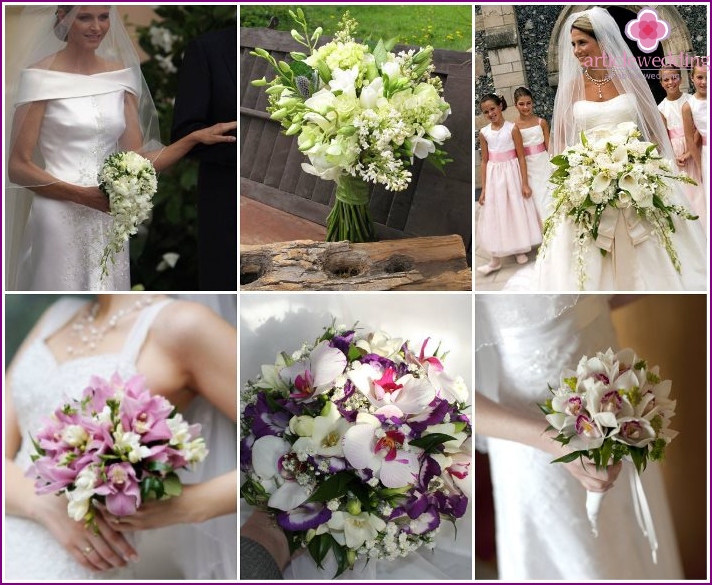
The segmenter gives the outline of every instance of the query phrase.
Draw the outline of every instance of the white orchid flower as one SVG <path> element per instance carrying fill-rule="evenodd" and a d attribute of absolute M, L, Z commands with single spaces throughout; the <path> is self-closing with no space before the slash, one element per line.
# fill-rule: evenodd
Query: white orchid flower
<path fill-rule="evenodd" d="M 406 415 L 413 415 L 422 413 L 436 396 L 435 388 L 427 378 L 416 378 L 409 373 L 395 380 L 396 371 L 392 368 L 384 368 L 367 363 L 356 365 L 348 375 L 352 382 L 361 393 L 365 395 L 374 406 L 379 407 L 393 405 Z"/>
<path fill-rule="evenodd" d="M 405 436 L 402 432 L 394 430 L 384 431 L 381 427 L 381 423 L 375 416 L 365 413 L 358 413 L 356 423 L 344 434 L 343 445 L 344 456 L 354 468 L 371 470 L 384 486 L 391 488 L 403 487 L 415 483 L 419 470 L 418 456 L 413 452 L 404 451 Z"/>
<path fill-rule="evenodd" d="M 342 374 L 347 364 L 347 357 L 338 349 L 330 347 L 329 341 L 321 341 L 311 352 L 308 359 L 299 361 L 281 370 L 280 375 L 284 380 L 294 385 L 297 391 L 293 396 L 301 398 L 311 398 L 331 389 L 336 378 Z"/>

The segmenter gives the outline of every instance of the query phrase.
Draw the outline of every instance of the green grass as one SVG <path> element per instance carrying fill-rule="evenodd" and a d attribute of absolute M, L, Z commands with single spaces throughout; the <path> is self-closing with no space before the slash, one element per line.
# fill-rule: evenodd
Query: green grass
<path fill-rule="evenodd" d="M 359 24 L 357 34 L 374 40 L 396 38 L 398 43 L 421 46 L 429 44 L 438 49 L 467 50 L 472 46 L 471 34 L 472 28 L 472 10 L 470 5 L 412 5 L 408 6 L 396 5 L 307 5 L 302 7 L 311 31 L 319 26 L 323 27 L 325 35 L 333 35 L 344 12 L 348 10 Z M 240 10 L 240 19 L 242 27 L 254 27 L 267 26 L 273 16 L 279 20 L 276 29 L 289 31 L 294 27 L 294 23 L 289 15 L 288 10 L 296 11 L 297 5 L 285 6 L 241 5 Z"/>

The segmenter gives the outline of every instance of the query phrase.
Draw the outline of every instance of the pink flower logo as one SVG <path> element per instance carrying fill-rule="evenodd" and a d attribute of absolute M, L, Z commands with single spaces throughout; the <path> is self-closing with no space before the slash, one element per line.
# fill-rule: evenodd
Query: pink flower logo
<path fill-rule="evenodd" d="M 628 22 L 625 28 L 625 33 L 628 38 L 636 41 L 639 49 L 645 53 L 651 53 L 657 49 L 659 42 L 667 38 L 670 33 L 670 28 L 667 22 L 659 18 L 655 10 L 651 8 L 646 8 L 639 11 L 637 19 Z"/>

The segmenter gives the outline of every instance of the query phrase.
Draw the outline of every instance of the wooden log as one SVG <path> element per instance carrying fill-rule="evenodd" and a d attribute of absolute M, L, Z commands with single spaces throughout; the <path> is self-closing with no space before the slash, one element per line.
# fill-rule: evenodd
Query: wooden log
<path fill-rule="evenodd" d="M 241 291 L 302 290 L 472 290 L 472 273 L 467 264 L 465 248 L 461 236 L 450 235 L 381 241 L 372 243 L 353 244 L 349 242 L 319 242 L 304 240 L 263 245 L 241 245 L 240 287 Z"/>

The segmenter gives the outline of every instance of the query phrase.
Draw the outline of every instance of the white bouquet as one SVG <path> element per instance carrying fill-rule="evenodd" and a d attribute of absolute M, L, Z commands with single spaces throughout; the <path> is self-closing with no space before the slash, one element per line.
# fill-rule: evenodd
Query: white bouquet
<path fill-rule="evenodd" d="M 102 254 L 101 262 L 102 280 L 108 273 L 108 260 L 114 261 L 115 254 L 119 252 L 129 237 L 137 232 L 137 227 L 148 218 L 152 207 L 152 197 L 157 189 L 156 171 L 150 161 L 137 153 L 132 151 L 113 153 L 107 157 L 98 176 L 99 188 L 109 198 L 111 215 L 113 219 L 110 236 Z"/>
<path fill-rule="evenodd" d="M 353 35 L 357 24 L 346 12 L 340 23 L 340 29 L 330 42 L 317 47 L 322 31 L 320 27 L 310 33 L 303 11 L 289 12 L 302 31 L 292 30 L 292 37 L 310 53 L 290 52 L 291 62 L 278 61 L 262 48 L 256 48 L 251 54 L 267 60 L 277 74 L 270 82 L 265 78 L 251 82 L 256 86 L 267 86 L 269 117 L 281 124 L 287 136 L 296 135 L 299 149 L 310 160 L 301 167 L 306 172 L 337 183 L 336 202 L 327 220 L 327 241 L 349 240 L 355 242 L 375 240 L 375 234 L 368 209 L 368 183 L 381 184 L 388 191 L 402 191 L 408 187 L 413 176 L 409 168 L 416 158 L 427 159 L 440 169 L 451 160 L 439 146 L 452 135 L 443 123 L 450 112 L 450 106 L 443 98 L 442 80 L 434 73 L 431 46 L 394 53 L 389 50 L 394 43 L 381 41 L 369 45 L 356 41 Z"/>
<path fill-rule="evenodd" d="M 556 168 L 549 180 L 556 186 L 552 193 L 554 210 L 544 223 L 544 235 L 540 253 L 544 254 L 547 246 L 557 228 L 567 217 L 576 225 L 576 250 L 578 286 L 583 290 L 586 278 L 584 251 L 592 244 L 599 247 L 604 256 L 613 250 L 616 225 L 621 212 L 632 246 L 647 239 L 652 232 L 665 248 L 675 269 L 680 272 L 680 262 L 672 242 L 674 228 L 673 215 L 689 220 L 698 219 L 682 206 L 671 204 L 671 180 L 695 184 L 693 179 L 673 171 L 673 163 L 660 155 L 656 144 L 639 140 L 641 135 L 635 123 L 625 121 L 614 128 L 599 129 L 581 133 L 581 142 L 551 159 Z"/>
<path fill-rule="evenodd" d="M 670 428 L 670 420 L 675 414 L 676 401 L 669 399 L 672 381 L 660 379 L 658 366 L 650 367 L 629 348 L 614 353 L 610 348 L 591 357 L 585 356 L 581 358 L 575 371 L 567 370 L 562 371 L 558 388 L 551 389 L 552 397 L 539 406 L 551 428 L 559 433 L 553 439 L 571 448 L 571 453 L 553 461 L 566 463 L 580 459 L 589 459 L 600 469 L 623 460 L 631 461 L 635 465 L 634 489 L 639 505 L 636 509 L 646 510 L 648 506 L 638 477 L 649 461 L 663 460 L 666 447 L 678 433 Z M 586 507 L 593 534 L 598 535 L 597 522 L 603 494 L 588 491 Z M 650 515 L 643 512 L 639 517 L 646 526 L 641 525 L 650 542 L 654 558 L 657 545 Z"/>

